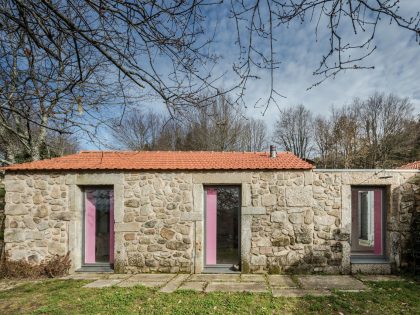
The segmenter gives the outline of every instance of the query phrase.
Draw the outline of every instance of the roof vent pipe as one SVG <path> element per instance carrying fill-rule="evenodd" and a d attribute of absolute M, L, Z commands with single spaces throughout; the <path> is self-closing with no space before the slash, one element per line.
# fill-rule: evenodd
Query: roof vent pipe
<path fill-rule="evenodd" d="M 277 153 L 276 148 L 274 145 L 270 145 L 270 158 L 275 158 L 277 157 Z"/>

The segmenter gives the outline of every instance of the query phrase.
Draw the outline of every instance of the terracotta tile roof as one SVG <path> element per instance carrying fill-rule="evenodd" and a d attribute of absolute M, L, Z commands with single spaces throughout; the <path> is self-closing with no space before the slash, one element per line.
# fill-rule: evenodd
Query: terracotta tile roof
<path fill-rule="evenodd" d="M 400 169 L 411 169 L 420 170 L 420 159 L 419 161 L 415 161 L 411 163 L 406 164 L 399 167 L 397 168 Z"/>
<path fill-rule="evenodd" d="M 271 170 L 294 169 L 312 169 L 313 165 L 288 152 L 284 152 L 278 153 L 276 158 L 270 158 L 268 153 L 264 152 L 236 152 L 176 151 L 83 151 L 79 153 L 51 159 L 12 165 L 3 168 L 3 170 L 10 171 L 45 170 Z"/>

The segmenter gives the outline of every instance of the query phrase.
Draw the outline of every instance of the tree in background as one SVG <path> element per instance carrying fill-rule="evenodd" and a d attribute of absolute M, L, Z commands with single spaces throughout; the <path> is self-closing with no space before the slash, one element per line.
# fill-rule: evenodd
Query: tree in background
<path fill-rule="evenodd" d="M 306 0 L 262 1 L 256 0 L 206 1 L 154 0 L 150 1 L 90 0 L 37 0 L 33 1 L 11 0 L 0 0 L 0 16 L 10 22 L 16 31 L 28 37 L 55 62 L 61 62 L 67 57 L 61 53 L 61 35 L 69 38 L 66 44 L 71 56 L 77 56 L 82 62 L 81 50 L 85 50 L 95 63 L 100 60 L 113 75 L 126 78 L 140 89 L 141 93 L 151 92 L 158 96 L 172 114 L 181 108 L 196 103 L 200 94 L 205 93 L 211 97 L 218 97 L 222 93 L 217 81 L 220 77 L 211 70 L 220 58 L 210 46 L 217 30 L 211 27 L 220 10 L 229 10 L 230 23 L 236 26 L 237 36 L 227 54 L 238 53 L 232 66 L 236 79 L 232 85 L 223 89 L 225 94 L 235 91 L 233 102 L 243 101 L 244 93 L 252 80 L 259 78 L 262 71 L 268 72 L 270 90 L 264 102 L 268 105 L 281 95 L 275 89 L 275 72 L 281 60 L 276 59 L 280 55 L 276 40 L 290 24 L 318 21 L 311 26 L 317 39 L 321 32 L 327 36 L 326 52 L 314 74 L 322 77 L 316 84 L 345 70 L 371 69 L 364 59 L 372 55 L 377 48 L 373 43 L 378 24 L 391 22 L 410 33 L 418 40 L 420 16 L 417 12 L 401 12 L 399 1 L 379 0 L 375 1 L 355 0 Z M 83 67 L 75 67 L 82 73 Z"/>
<path fill-rule="evenodd" d="M 185 115 L 187 121 L 186 136 L 183 143 L 183 149 L 188 150 L 203 150 L 226 151 L 231 151 L 240 150 L 240 145 L 242 134 L 245 128 L 246 118 L 241 109 L 230 102 L 223 95 L 215 99 L 207 100 L 201 102 L 196 106 L 191 107 L 190 111 Z"/>
<path fill-rule="evenodd" d="M 332 135 L 332 121 L 322 116 L 319 116 L 314 119 L 314 128 L 313 139 L 316 150 L 317 162 L 317 166 L 323 168 L 327 168 L 328 166 L 335 167 L 330 159 L 330 155 L 332 151 L 334 144 L 334 139 Z"/>
<path fill-rule="evenodd" d="M 293 106 L 280 110 L 279 117 L 276 123 L 276 128 L 275 126 L 273 141 L 281 146 L 284 150 L 292 152 L 299 157 L 304 158 L 308 158 L 311 151 L 313 127 L 313 120 L 312 113 L 302 105 Z"/>
<path fill-rule="evenodd" d="M 275 72 L 279 64 L 276 38 L 282 34 L 279 28 L 295 22 L 303 23 L 316 17 L 315 35 L 321 29 L 325 30 L 329 40 L 326 53 L 314 73 L 321 76 L 321 81 L 334 76 L 343 70 L 372 68 L 363 61 L 377 49 L 372 43 L 377 25 L 386 17 L 418 38 L 420 15 L 413 12 L 402 14 L 397 1 L 330 0 L 242 1 L 194 1 L 160 0 L 147 1 L 87 0 L 0 0 L 0 87 L 0 133 L 3 141 L 0 153 L 3 163 L 15 163 L 20 155 L 31 161 L 45 157 L 42 153 L 54 151 L 46 136 L 52 131 L 57 136 L 78 133 L 97 143 L 102 141 L 96 137 L 101 124 L 108 123 L 112 114 L 120 117 L 128 105 L 133 102 L 133 95 L 158 97 L 167 107 L 170 118 L 178 118 L 192 106 L 199 106 L 206 101 L 220 102 L 220 95 L 231 105 L 244 103 L 245 92 L 252 80 L 258 79 L 263 71 L 268 74 L 270 90 L 264 102 L 268 106 L 282 96 L 275 89 Z M 159 146 L 169 145 L 179 148 L 197 148 L 223 150 L 242 148 L 254 149 L 261 148 L 263 133 L 258 123 L 252 123 L 247 127 L 233 120 L 232 115 L 217 112 L 209 127 L 202 117 L 186 127 L 171 123 L 174 136 L 161 140 Z M 222 91 L 220 75 L 212 72 L 220 57 L 211 46 L 217 29 L 211 28 L 215 14 L 224 9 L 231 10 L 229 15 L 237 29 L 237 41 L 231 41 L 237 54 L 232 66 L 236 81 Z M 296 143 L 296 153 L 306 157 L 310 149 Z M 379 147 L 370 153 L 376 156 L 385 152 Z M 369 126 L 369 141 L 376 142 Z M 192 110 L 192 116 L 204 114 L 201 107 L 196 114 Z M 346 25 L 354 31 L 349 35 Z M 234 49 L 228 49 L 228 54 L 235 53 Z M 241 138 L 246 133 L 247 142 Z M 183 130 L 190 130 L 184 137 Z"/>
<path fill-rule="evenodd" d="M 316 148 L 315 159 L 319 166 L 329 168 L 392 168 L 411 161 L 419 159 L 419 143 L 420 125 L 418 120 L 413 115 L 413 106 L 407 98 L 401 98 L 391 94 L 376 93 L 364 100 L 355 99 L 351 105 L 338 108 L 332 108 L 330 117 L 318 117 L 315 121 L 314 135 L 313 140 Z"/>
<path fill-rule="evenodd" d="M 130 94 L 130 86 L 125 79 L 109 72 L 103 58 L 99 58 L 83 45 L 78 45 L 78 52 L 75 56 L 71 47 L 74 43 L 72 35 L 52 29 L 50 34 L 58 46 L 53 49 L 60 55 L 60 59 L 53 58 L 44 48 L 40 47 L 36 37 L 27 34 L 4 16 L 0 14 L 0 149 L 0 163 L 7 164 L 42 159 L 75 152 L 79 146 L 78 142 L 82 138 L 98 144 L 104 141 L 99 137 L 102 126 L 108 122 L 110 117 L 119 115 L 120 110 L 143 98 Z"/>
<path fill-rule="evenodd" d="M 268 134 L 267 127 L 264 121 L 260 119 L 249 118 L 245 124 L 240 138 L 240 142 L 239 146 L 243 151 L 254 152 L 260 152 L 266 150 L 268 145 L 267 144 Z"/>
<path fill-rule="evenodd" d="M 358 148 L 360 140 L 359 115 L 357 103 L 356 106 L 344 106 L 338 109 L 334 108 L 331 109 L 332 113 L 333 128 L 332 128 L 333 148 L 332 146 L 333 154 L 333 158 L 332 163 L 335 164 L 335 167 L 339 166 L 345 168 L 350 168 L 353 164 L 353 168 L 357 163 L 358 153 Z"/>
<path fill-rule="evenodd" d="M 238 106 L 233 105 L 222 95 L 217 98 L 209 99 L 203 96 L 204 100 L 197 105 L 191 106 L 180 115 L 174 118 L 149 112 L 144 113 L 138 110 L 129 111 L 122 120 L 113 120 L 111 131 L 112 137 L 117 147 L 135 150 L 165 150 L 218 151 L 260 151 L 266 148 L 267 128 L 263 121 L 246 117 Z"/>
<path fill-rule="evenodd" d="M 413 116 L 413 108 L 408 99 L 377 93 L 364 100 L 356 98 L 351 104 L 340 107 L 332 107 L 328 117 L 322 116 L 313 117 L 311 111 L 302 105 L 289 107 L 281 110 L 273 132 L 273 140 L 284 150 L 290 151 L 302 158 L 313 158 L 319 168 L 392 168 L 420 158 L 420 118 Z M 253 151 L 263 151 L 267 149 L 268 130 L 264 122 L 253 118 L 247 118 L 240 108 L 233 105 L 222 95 L 215 99 L 202 97 L 202 101 L 191 106 L 180 115 L 175 117 L 150 112 L 128 111 L 122 120 L 114 119 L 112 124 L 113 148 L 124 148 L 132 150 Z"/>
<path fill-rule="evenodd" d="M 420 128 L 419 117 L 413 116 L 413 107 L 408 98 L 401 98 L 392 94 L 376 93 L 364 100 L 357 98 L 349 105 L 331 108 L 329 116 L 318 116 L 313 120 L 311 111 L 302 105 L 286 108 L 280 111 L 273 135 L 273 140 L 285 150 L 290 151 L 302 158 L 314 158 L 318 167 L 327 168 L 392 168 L 416 160 L 420 159 Z"/>
<path fill-rule="evenodd" d="M 73 152 L 75 147 L 75 137 L 70 135 L 81 130 L 85 131 L 94 126 L 93 117 L 94 113 L 98 111 L 98 103 L 102 110 L 106 105 L 106 97 L 114 93 L 116 89 L 104 83 L 104 77 L 99 75 L 98 69 L 102 65 L 93 62 L 90 55 L 83 46 L 79 47 L 79 56 L 72 56 L 68 43 L 73 38 L 67 34 L 62 34 L 57 31 L 51 33 L 59 47 L 55 47 L 61 58 L 57 61 L 37 45 L 37 40 L 24 32 L 7 18 L 0 14 L 0 120 L 0 155 L 2 164 L 8 164 L 30 160 L 37 160 L 66 152 Z"/>
<path fill-rule="evenodd" d="M 359 119 L 361 125 L 362 137 L 364 141 L 362 145 L 366 153 L 364 156 L 365 160 L 363 164 L 368 168 L 385 167 L 396 165 L 395 158 L 397 154 L 401 157 L 406 157 L 410 156 L 410 152 L 413 148 L 413 143 L 417 134 L 410 128 L 413 122 L 413 107 L 408 98 L 400 98 L 392 94 L 387 95 L 376 93 L 361 103 Z"/>
<path fill-rule="evenodd" d="M 159 139 L 163 130 L 164 116 L 149 111 L 145 112 L 138 110 L 131 110 L 125 114 L 124 119 L 116 118 L 112 119 L 111 125 L 112 127 L 111 131 L 112 133 L 114 148 L 123 148 L 131 150 L 153 150 L 157 148 Z"/>

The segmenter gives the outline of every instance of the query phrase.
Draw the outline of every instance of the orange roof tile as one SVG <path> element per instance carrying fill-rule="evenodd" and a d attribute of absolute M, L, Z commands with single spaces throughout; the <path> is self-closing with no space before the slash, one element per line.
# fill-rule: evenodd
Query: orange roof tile
<path fill-rule="evenodd" d="M 411 163 L 406 164 L 399 167 L 397 168 L 400 169 L 411 169 L 420 170 L 420 159 L 419 161 L 415 161 Z"/>
<path fill-rule="evenodd" d="M 49 170 L 55 171 L 60 170 L 271 170 L 294 169 L 312 169 L 313 165 L 288 152 L 284 152 L 278 153 L 276 158 L 270 158 L 268 153 L 264 152 L 236 152 L 184 151 L 82 151 L 81 153 L 50 159 L 11 165 L 1 169 L 8 171 Z"/>

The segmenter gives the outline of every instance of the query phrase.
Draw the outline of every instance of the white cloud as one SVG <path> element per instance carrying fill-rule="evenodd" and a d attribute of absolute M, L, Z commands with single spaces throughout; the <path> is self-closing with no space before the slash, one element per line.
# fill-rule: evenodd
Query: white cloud
<path fill-rule="evenodd" d="M 377 28 L 374 44 L 378 49 L 363 62 L 376 68 L 371 70 L 350 70 L 340 73 L 336 78 L 327 80 L 322 84 L 309 90 L 306 89 L 321 78 L 311 75 L 320 63 L 323 53 L 329 50 L 325 39 L 325 33 L 321 35 L 321 41 L 314 42 L 314 31 L 312 27 L 304 25 L 285 30 L 278 47 L 282 57 L 282 63 L 276 74 L 276 89 L 288 98 L 279 100 L 281 107 L 297 104 L 303 104 L 309 108 L 316 114 L 327 115 L 332 104 L 339 106 L 350 103 L 354 97 L 366 98 L 376 91 L 388 93 L 393 93 L 402 97 L 409 97 L 414 105 L 415 113 L 420 113 L 420 70 L 419 45 L 411 31 L 400 28 L 394 24 L 390 25 L 388 21 L 382 21 Z M 254 100 L 265 97 L 268 93 L 269 79 L 265 79 L 255 82 L 248 88 L 249 94 L 247 98 L 249 104 L 253 104 Z M 270 125 L 274 124 L 278 111 L 275 106 L 271 106 L 263 119 Z M 257 117 L 261 115 L 261 109 L 249 109 L 250 115 Z"/>
<path fill-rule="evenodd" d="M 293 24 L 288 28 L 282 28 L 277 31 L 276 53 L 281 62 L 275 73 L 275 89 L 288 98 L 278 98 L 279 107 L 286 107 L 290 105 L 303 104 L 309 108 L 316 114 L 327 115 L 332 104 L 338 106 L 350 103 L 354 97 L 365 98 L 375 92 L 393 93 L 402 97 L 409 97 L 414 105 L 416 113 L 420 113 L 420 64 L 419 51 L 420 47 L 411 31 L 398 27 L 395 23 L 390 25 L 388 20 L 384 19 L 378 26 L 373 44 L 377 46 L 377 50 L 363 64 L 376 66 L 374 70 L 349 70 L 341 73 L 335 78 L 328 79 L 322 84 L 309 90 L 306 89 L 321 78 L 311 75 L 318 66 L 322 57 L 328 50 L 328 34 L 325 27 L 320 29 L 317 42 L 314 33 L 314 23 Z M 221 62 L 214 69 L 215 76 L 223 73 L 227 73 L 219 83 L 221 87 L 226 89 L 236 83 L 236 78 L 232 70 L 232 63 L 236 61 L 238 49 L 235 45 L 236 35 L 235 25 L 228 17 L 228 12 L 226 8 L 218 12 L 212 12 L 210 26 L 217 27 L 216 39 L 211 49 L 222 56 Z M 262 119 L 270 126 L 274 125 L 278 111 L 277 107 L 273 105 L 269 107 L 265 115 L 261 116 L 262 108 L 254 108 L 255 102 L 259 99 L 266 99 L 269 92 L 270 81 L 267 73 L 259 72 L 263 79 L 250 82 L 247 88 L 245 99 L 248 115 Z M 418 10 L 418 0 L 404 1 L 401 10 L 401 14 L 412 14 Z M 146 106 L 156 108 L 160 111 L 164 110 L 164 106 L 157 100 L 153 100 Z M 348 27 L 341 30 L 353 40 L 352 30 Z M 261 47 L 267 52 L 268 47 Z M 359 36 L 368 36 L 363 34 Z"/>

